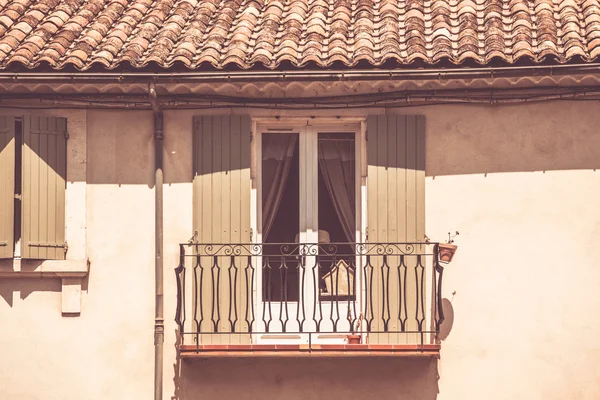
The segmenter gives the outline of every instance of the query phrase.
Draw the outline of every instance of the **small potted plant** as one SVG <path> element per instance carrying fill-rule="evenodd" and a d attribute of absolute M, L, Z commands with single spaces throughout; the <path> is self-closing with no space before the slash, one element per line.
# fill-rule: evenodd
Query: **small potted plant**
<path fill-rule="evenodd" d="M 460 234 L 457 230 L 453 236 L 449 231 L 448 235 L 448 239 L 446 243 L 439 243 L 439 258 L 440 262 L 445 263 L 450 263 L 456 251 L 458 246 L 453 244 L 455 239 L 453 238 Z"/>
<path fill-rule="evenodd" d="M 361 342 L 362 336 L 360 333 L 361 322 L 363 317 L 362 312 L 356 322 L 355 329 L 353 329 L 351 334 L 347 335 L 347 343 L 350 344 L 360 344 Z M 351 317 L 352 314 L 350 310 L 348 312 L 348 319 L 351 326 L 352 326 L 352 322 Z"/>

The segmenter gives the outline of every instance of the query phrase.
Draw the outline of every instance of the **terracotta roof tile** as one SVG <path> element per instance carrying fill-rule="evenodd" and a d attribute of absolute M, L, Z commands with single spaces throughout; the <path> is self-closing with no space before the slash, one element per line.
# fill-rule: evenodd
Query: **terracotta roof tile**
<path fill-rule="evenodd" d="M 191 69 L 207 64 L 220 69 L 231 63 L 245 69 L 259 64 L 273 69 L 286 60 L 299 68 L 311 62 L 325 68 L 337 61 L 351 67 L 361 61 L 377 66 L 391 59 L 401 65 L 417 61 L 433 63 L 443 60 L 458 63 L 471 60 L 484 65 L 496 57 L 512 64 L 522 57 L 538 63 L 548 56 L 561 64 L 576 56 L 590 62 L 600 55 L 600 0 L 129 0 L 0 0 L 0 69 L 17 62 L 32 69 L 44 61 L 57 70 L 71 65 L 84 70 L 96 64 L 112 69 L 124 63 L 141 68 L 153 62 L 166 69 L 179 61 Z"/>

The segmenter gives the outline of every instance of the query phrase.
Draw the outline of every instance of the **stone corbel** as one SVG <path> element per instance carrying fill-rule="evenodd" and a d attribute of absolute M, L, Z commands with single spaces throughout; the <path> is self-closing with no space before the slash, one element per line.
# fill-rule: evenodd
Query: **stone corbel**
<path fill-rule="evenodd" d="M 47 277 L 60 278 L 62 282 L 61 293 L 61 307 L 63 315 L 68 316 L 79 315 L 81 311 L 81 289 L 82 281 L 89 272 L 89 260 L 45 260 L 34 271 L 25 271 L 21 269 L 21 260 L 14 260 L 14 266 L 12 271 L 0 271 L 0 278 L 42 278 Z"/>

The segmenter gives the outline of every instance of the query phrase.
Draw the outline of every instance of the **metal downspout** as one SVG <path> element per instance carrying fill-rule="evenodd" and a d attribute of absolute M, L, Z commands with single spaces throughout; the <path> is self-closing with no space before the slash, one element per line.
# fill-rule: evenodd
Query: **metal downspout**
<path fill-rule="evenodd" d="M 155 314 L 154 337 L 155 354 L 154 371 L 154 400 L 162 400 L 163 386 L 163 368 L 164 318 L 163 281 L 163 165 L 163 113 L 158 102 L 156 90 L 154 83 L 150 83 L 148 91 L 153 113 L 154 125 L 155 161 L 155 178 L 154 182 L 155 196 Z"/>

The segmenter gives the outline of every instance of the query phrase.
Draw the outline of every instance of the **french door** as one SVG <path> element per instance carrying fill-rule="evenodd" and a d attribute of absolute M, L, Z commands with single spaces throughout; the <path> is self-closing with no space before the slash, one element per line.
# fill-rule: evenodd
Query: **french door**
<path fill-rule="evenodd" d="M 253 129 L 252 207 L 253 242 L 262 247 L 260 254 L 253 259 L 255 270 L 255 323 L 253 327 L 253 342 L 260 343 L 343 343 L 359 317 L 361 296 L 361 260 L 355 256 L 355 242 L 363 242 L 366 192 L 363 169 L 365 134 L 360 125 L 314 125 L 308 120 L 296 125 L 258 124 Z"/>

